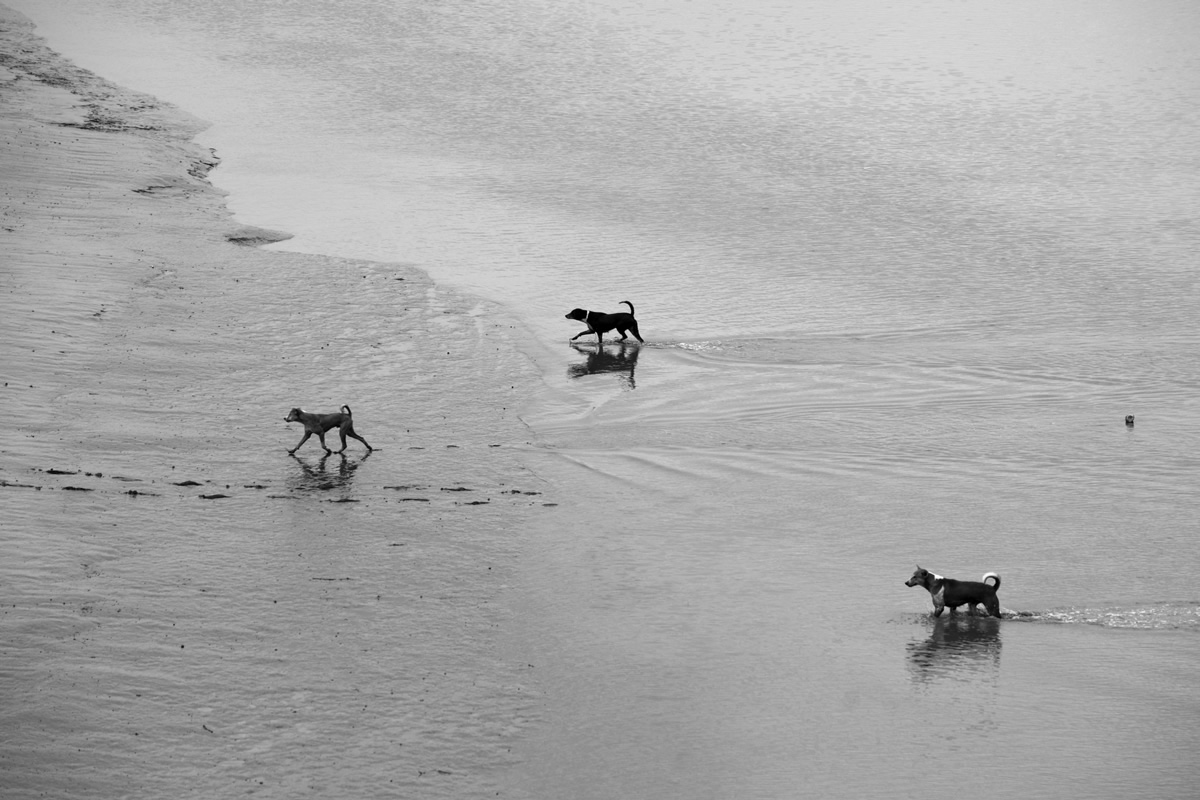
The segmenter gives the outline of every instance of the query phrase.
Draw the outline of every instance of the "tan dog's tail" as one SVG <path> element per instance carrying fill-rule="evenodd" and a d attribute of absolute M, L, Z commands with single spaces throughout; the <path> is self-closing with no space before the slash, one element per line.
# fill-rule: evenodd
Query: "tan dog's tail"
<path fill-rule="evenodd" d="M 620 301 L 620 304 L 624 304 L 629 306 L 631 316 L 635 315 L 634 307 L 632 303 L 626 300 L 627 301 Z"/>
<path fill-rule="evenodd" d="M 1001 579 L 1000 575 L 994 572 L 988 572 L 983 575 L 982 580 L 986 584 L 989 578 L 994 578 L 995 580 L 994 589 L 998 590 L 1001 584 Z"/>
<path fill-rule="evenodd" d="M 348 417 L 352 416 L 351 408 L 347 405 L 343 405 L 341 408 Z"/>

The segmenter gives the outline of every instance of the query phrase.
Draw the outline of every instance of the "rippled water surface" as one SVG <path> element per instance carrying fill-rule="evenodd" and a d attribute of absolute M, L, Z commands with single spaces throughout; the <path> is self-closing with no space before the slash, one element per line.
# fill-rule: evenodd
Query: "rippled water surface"
<path fill-rule="evenodd" d="M 541 381 L 521 416 L 532 432 L 520 459 L 560 500 L 554 512 L 521 520 L 504 640 L 535 677 L 539 701 L 498 780 L 505 794 L 532 797 L 801 797 L 926 796 L 931 785 L 1031 797 L 1187 797 L 1194 791 L 1200 685 L 1198 506 L 1200 295 L 1196 287 L 1200 17 L 1191 2 L 853 4 L 691 2 L 187 3 L 164 0 L 16 1 L 68 55 L 116 80 L 162 96 L 214 123 L 200 138 L 224 159 L 213 177 L 242 221 L 296 233 L 273 249 L 415 263 L 439 281 L 483 295 L 522 321 L 513 343 L 535 363 Z M 929 596 L 903 585 L 916 563 L 957 579 L 1001 572 L 1003 619 L 931 619 Z M 633 300 L 647 344 L 565 342 L 581 328 L 562 316 L 574 306 L 610 311 Z M 369 506 L 336 507 L 347 528 L 373 530 Z M 362 375 L 362 392 L 382 398 L 397 376 Z M 366 645 L 379 618 L 369 604 L 354 608 Z M 335 759 L 339 732 L 313 751 Z M 368 758 L 329 779 L 373 770 Z"/>

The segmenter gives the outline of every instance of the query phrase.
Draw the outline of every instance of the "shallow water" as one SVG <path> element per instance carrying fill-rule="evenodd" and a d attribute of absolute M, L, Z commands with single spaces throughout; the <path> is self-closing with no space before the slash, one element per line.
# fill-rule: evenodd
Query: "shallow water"
<path fill-rule="evenodd" d="M 532 432 L 507 468 L 530 470 L 560 506 L 506 523 L 507 545 L 475 530 L 475 547 L 511 547 L 497 680 L 473 694 L 444 690 L 450 722 L 435 734 L 456 763 L 488 763 L 488 779 L 518 797 L 736 797 L 924 795 L 929 781 L 1034 797 L 1188 796 L 1196 777 L 1200 597 L 1196 596 L 1197 294 L 1195 287 L 1197 12 L 1187 3 L 941 4 L 905 11 L 868 3 L 849 17 L 823 4 L 313 4 L 19 3 L 59 48 L 111 78 L 160 95 L 215 123 L 200 138 L 224 159 L 213 177 L 243 221 L 297 233 L 274 249 L 415 263 L 439 281 L 481 293 L 523 323 L 511 340 L 541 373 L 520 414 Z M 418 366 L 397 374 L 372 352 L 400 347 L 380 320 L 389 302 L 382 270 L 357 293 L 223 298 L 231 320 L 263 308 L 263 334 L 295 309 L 319 313 L 355 365 L 356 407 L 403 416 L 397 384 L 470 397 L 470 385 L 440 386 Z M 930 620 L 929 598 L 902 585 L 916 563 L 959 579 L 1000 571 L 1005 619 Z M 386 714 L 361 727 L 336 709 L 321 716 L 318 758 L 358 744 L 368 756 L 321 774 L 326 786 L 381 784 L 385 769 L 370 754 L 402 724 Z M 385 449 L 354 473 L 355 503 L 318 507 L 361 535 L 389 545 L 395 464 Z M 563 344 L 578 328 L 561 317 L 573 305 L 613 310 L 620 299 L 635 301 L 647 346 Z M 509 731 L 500 763 L 467 722 L 491 696 L 511 716 L 531 721 Z M 345 600 L 385 671 L 396 636 L 368 596 Z M 313 500 L 268 504 L 243 512 L 270 531 L 312 526 Z M 338 607 L 339 573 L 311 572 L 278 588 Z M 285 775 L 302 747 L 281 726 L 267 772 Z M 332 358 L 296 372 L 294 393 L 318 393 L 325 369 L 352 371 Z M 478 663 L 479 653 L 417 652 L 416 665 Z M 342 689 L 355 662 L 332 667 L 316 657 L 306 667 Z M 330 636 L 337 614 L 317 617 L 313 635 Z M 443 423 L 430 414 L 410 426 L 418 437 Z M 211 397 L 230 392 L 229 375 L 212 375 Z M 455 577 L 431 568 L 420 580 L 442 587 Z M 384 461 L 386 479 L 361 480 Z M 278 383 L 249 393 L 265 403 Z"/>

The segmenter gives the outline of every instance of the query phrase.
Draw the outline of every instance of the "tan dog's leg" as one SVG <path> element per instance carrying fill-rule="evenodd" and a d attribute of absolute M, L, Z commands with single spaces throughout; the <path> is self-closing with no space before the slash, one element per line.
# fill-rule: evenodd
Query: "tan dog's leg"
<path fill-rule="evenodd" d="M 355 433 L 353 429 L 353 425 L 351 420 L 347 419 L 339 429 L 342 447 L 340 453 L 345 451 L 347 446 L 347 437 L 355 439 L 363 443 L 366 447 L 368 451 L 373 451 L 371 445 L 363 438 Z"/>

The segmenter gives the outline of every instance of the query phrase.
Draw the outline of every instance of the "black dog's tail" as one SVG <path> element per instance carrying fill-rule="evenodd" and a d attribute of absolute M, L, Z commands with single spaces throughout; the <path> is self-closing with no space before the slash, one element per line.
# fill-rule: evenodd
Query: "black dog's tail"
<path fill-rule="evenodd" d="M 348 417 L 352 416 L 351 408 L 347 405 L 343 405 L 341 408 L 345 413 Z"/>
<path fill-rule="evenodd" d="M 627 301 L 620 301 L 620 304 L 624 304 L 629 306 L 631 316 L 635 314 L 634 307 L 632 303 L 626 300 Z"/>
<path fill-rule="evenodd" d="M 994 572 L 987 572 L 982 578 L 983 583 L 987 583 L 989 578 L 995 578 L 995 583 L 993 586 L 994 589 L 998 590 L 1001 584 L 1001 579 L 1000 575 Z"/>

